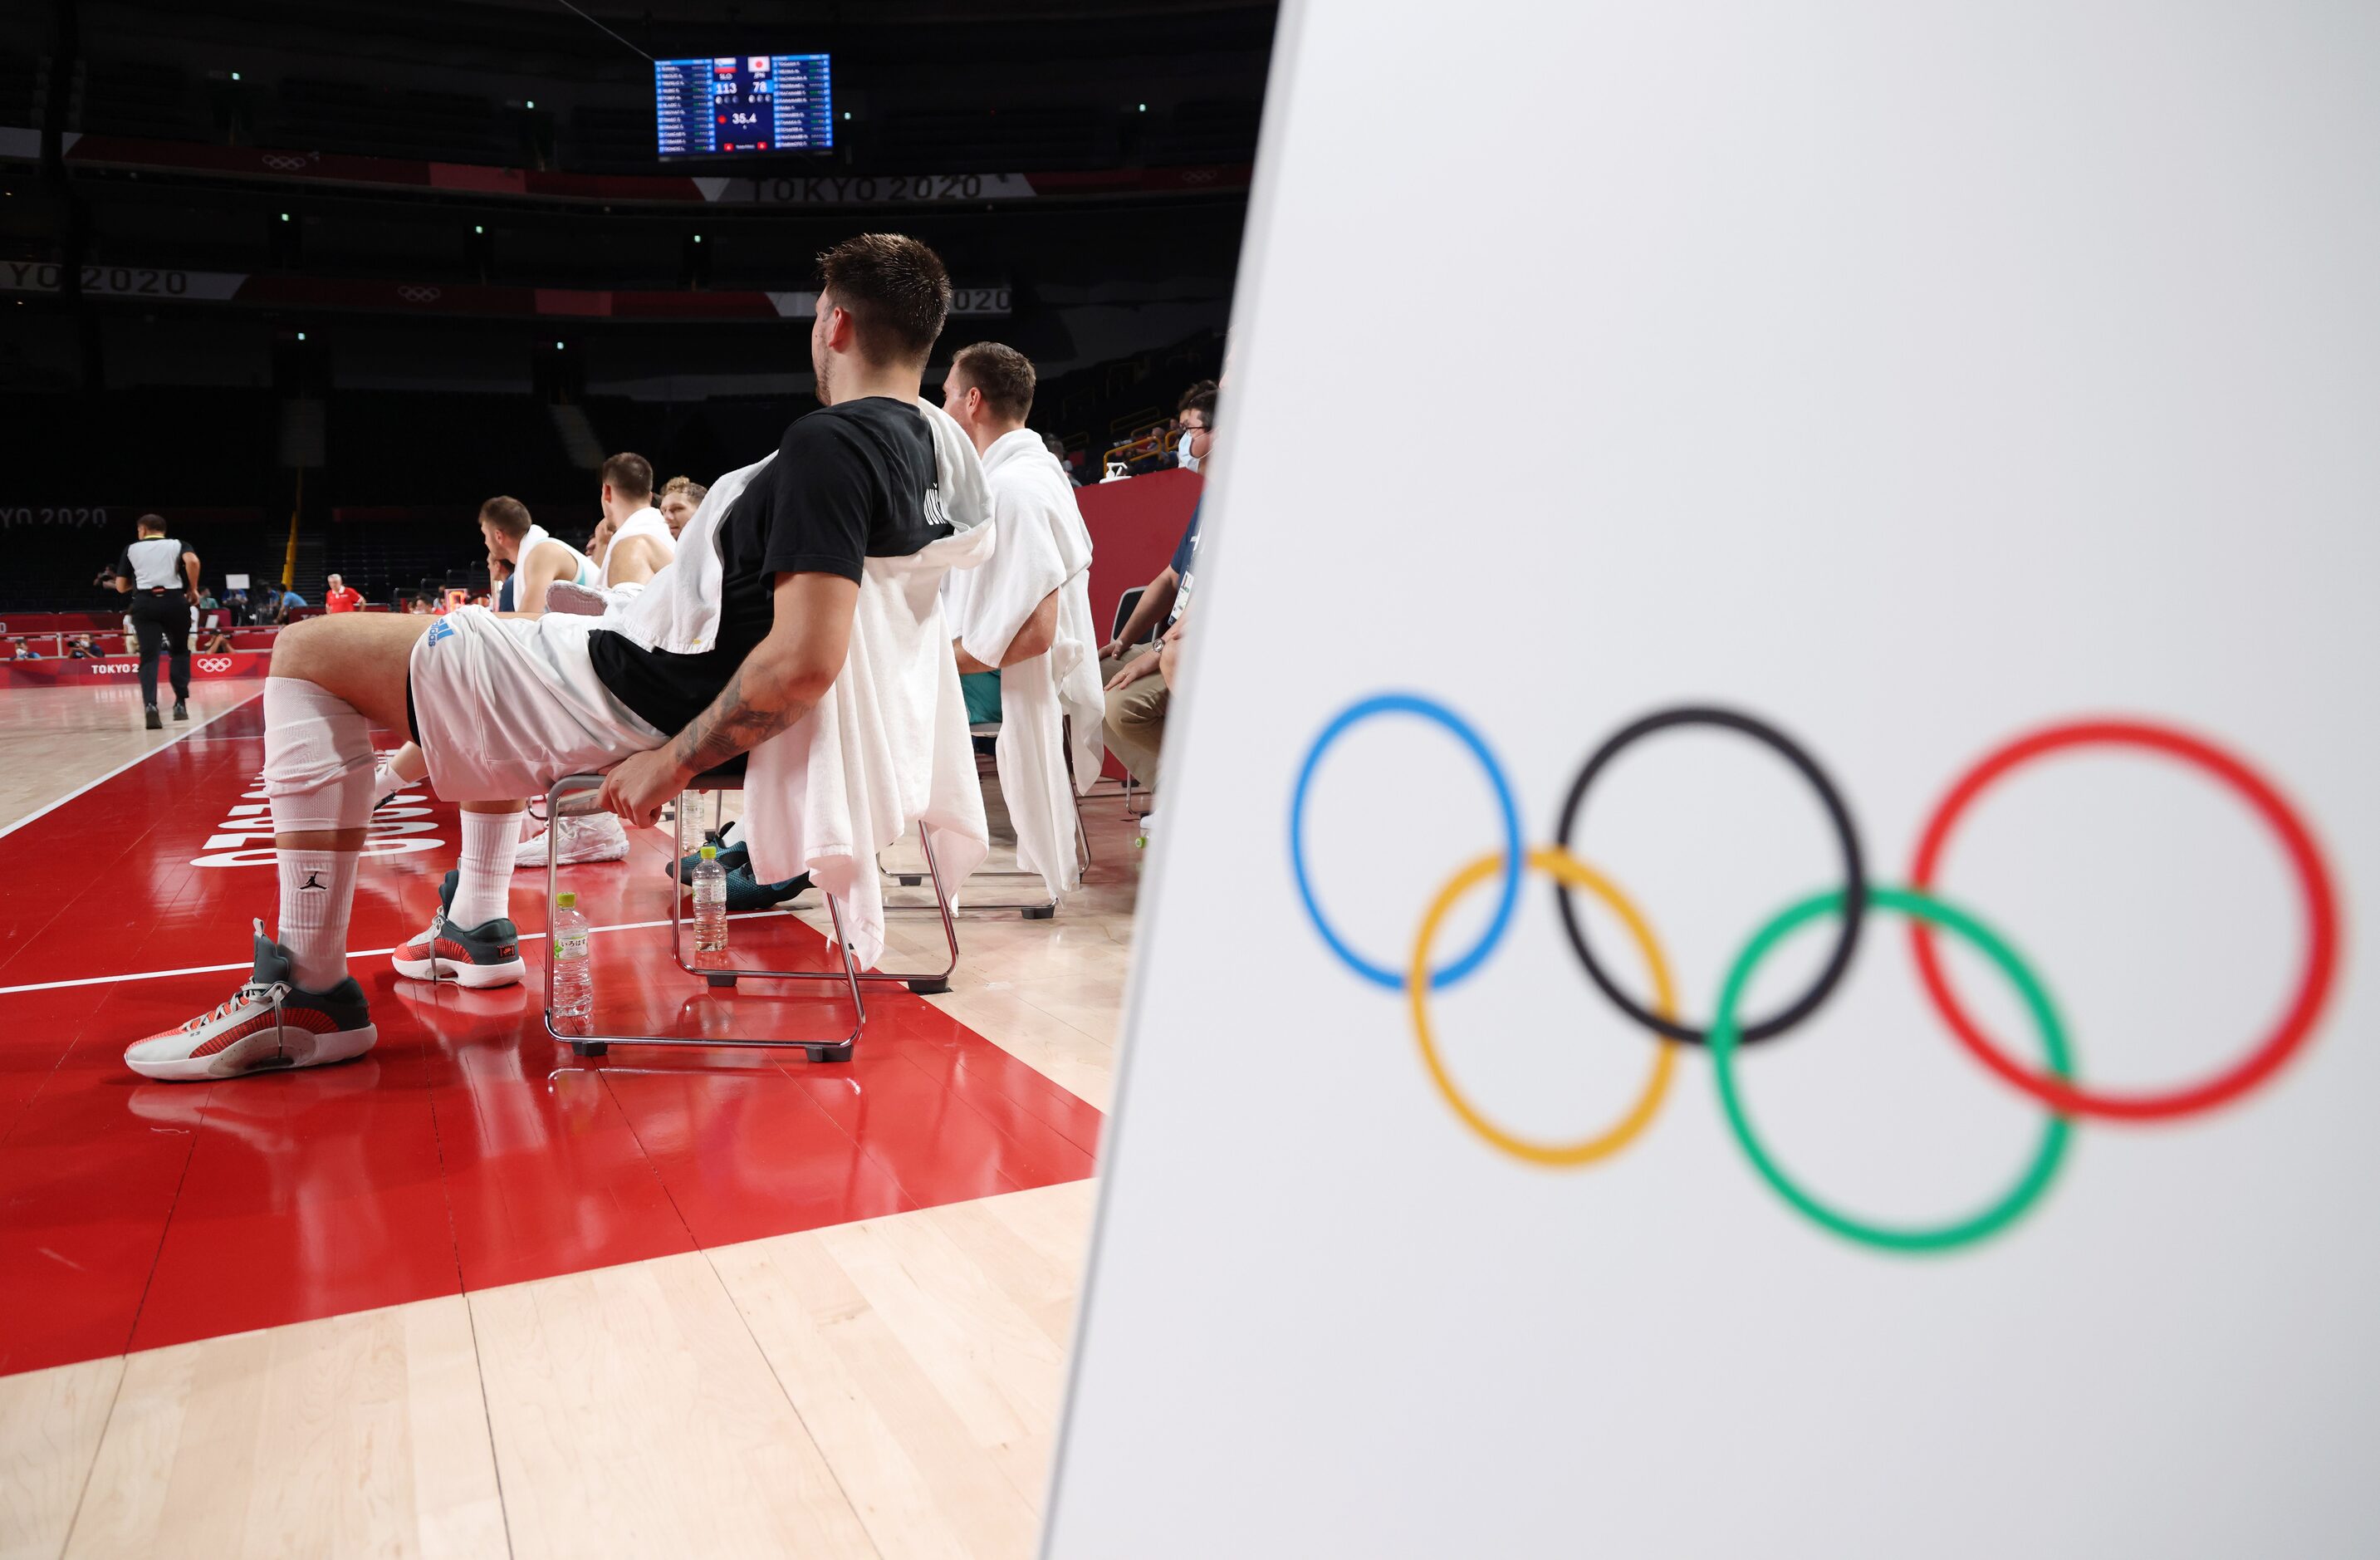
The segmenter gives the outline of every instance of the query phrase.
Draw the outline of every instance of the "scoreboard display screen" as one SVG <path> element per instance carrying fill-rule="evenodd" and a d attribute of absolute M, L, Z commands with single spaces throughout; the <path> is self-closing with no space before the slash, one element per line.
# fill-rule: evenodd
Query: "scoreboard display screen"
<path fill-rule="evenodd" d="M 828 150 L 834 144 L 830 56 L 823 55 L 759 55 L 655 61 L 658 155 L 663 160 Z"/>

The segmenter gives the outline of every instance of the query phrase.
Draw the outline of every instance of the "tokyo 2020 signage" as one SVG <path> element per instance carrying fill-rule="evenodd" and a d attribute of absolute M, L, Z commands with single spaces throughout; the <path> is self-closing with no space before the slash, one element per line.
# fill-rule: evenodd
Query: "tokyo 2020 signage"
<path fill-rule="evenodd" d="M 2333 986 L 2339 947 L 2339 910 L 2331 871 L 2305 820 L 2272 782 L 2217 743 L 2162 723 L 2134 718 L 2082 719 L 2046 725 L 2001 742 L 1951 781 L 1920 832 L 1902 883 L 1876 882 L 1850 803 L 1816 758 L 1775 724 L 1740 710 L 1706 706 L 1665 707 L 1625 725 L 1598 746 L 1572 780 L 1549 845 L 1527 846 L 1511 779 L 1480 732 L 1448 705 L 1417 694 L 1394 691 L 1354 701 L 1322 727 L 1306 750 L 1291 799 L 1289 853 L 1298 895 L 1315 932 L 1350 972 L 1373 986 L 1403 993 L 1420 1058 L 1434 1090 L 1465 1127 L 1498 1152 L 1532 1166 L 1586 1167 L 1621 1152 L 1649 1127 L 1666 1099 L 1683 1050 L 1706 1050 L 1729 1131 L 1762 1180 L 1799 1214 L 1842 1239 L 1880 1251 L 1923 1254 L 1966 1247 L 2003 1232 L 2034 1209 L 2058 1173 L 2078 1121 L 2175 1122 L 2232 1104 L 2266 1082 L 2315 1034 Z M 2173 760 L 2216 782 L 2249 808 L 2288 859 L 2302 908 L 2305 933 L 2294 983 L 2277 1020 L 2234 1062 L 2194 1082 L 2132 1093 L 2095 1087 L 2084 1078 L 2055 996 L 2010 935 L 1937 893 L 1935 884 L 1948 841 L 1977 798 L 2011 771 L 2058 754 L 2112 748 Z M 1738 1071 L 1741 1052 L 1789 1036 L 1822 1010 L 1852 967 L 1872 914 L 1881 909 L 1908 921 L 1908 947 L 1925 993 L 1954 1041 L 1998 1081 L 2037 1101 L 2047 1113 L 2031 1159 L 2012 1186 L 1979 1210 L 1926 1225 L 1888 1225 L 1851 1215 L 1811 1194 L 1756 1130 Z M 1784 906 L 1745 938 L 1705 1012 L 1682 998 L 1658 933 L 1621 885 L 1571 851 L 1600 774 L 1633 745 L 1690 727 L 1731 733 L 1769 749 L 1815 790 L 1834 834 L 1841 877 Z M 1432 1025 L 1430 995 L 1480 973 L 1510 929 L 1524 871 L 1549 877 L 1568 944 L 1595 986 L 1653 1045 L 1642 1091 L 1610 1125 L 1582 1138 L 1552 1141 L 1507 1129 L 1471 1101 L 1445 1066 Z M 1438 890 L 1399 963 L 1383 962 L 1354 949 L 1335 927 L 1306 862 L 1305 821 L 1318 766 L 1335 741 L 1358 724 L 1396 715 L 1431 724 L 1456 738 L 1486 773 L 1497 802 L 1500 838 Z M 2032 1025 L 2038 1061 L 2028 1063 L 1968 1013 L 1945 975 L 1937 941 L 1944 932 L 1973 948 L 2014 989 Z M 1829 954 L 1804 990 L 1772 1011 L 1753 1017 L 1741 1010 L 1752 978 L 1782 944 L 1822 927 L 1832 928 Z M 1624 930 L 1651 985 L 1649 1003 L 1623 989 L 1588 933 L 1572 896 L 1581 892 L 1603 904 Z M 1492 880 L 1498 892 L 1490 920 L 1470 945 L 1439 960 L 1437 933 L 1458 902 Z"/>

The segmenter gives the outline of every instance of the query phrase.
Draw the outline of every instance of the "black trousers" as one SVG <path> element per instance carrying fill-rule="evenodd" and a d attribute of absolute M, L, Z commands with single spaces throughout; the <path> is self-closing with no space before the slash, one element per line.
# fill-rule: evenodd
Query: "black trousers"
<path fill-rule="evenodd" d="M 157 664 L 161 651 L 171 655 L 170 680 L 176 701 L 187 701 L 189 688 L 191 609 L 182 591 L 170 590 L 160 593 L 136 590 L 131 596 L 128 611 L 134 624 L 140 651 L 140 680 L 144 703 L 152 708 L 157 704 Z"/>

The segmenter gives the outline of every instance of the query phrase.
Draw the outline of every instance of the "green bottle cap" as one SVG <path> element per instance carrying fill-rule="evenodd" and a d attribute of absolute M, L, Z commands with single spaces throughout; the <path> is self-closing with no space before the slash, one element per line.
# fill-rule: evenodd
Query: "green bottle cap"
<path fill-rule="evenodd" d="M 573 891 L 562 891 L 556 895 L 555 901 L 557 908 L 565 909 L 574 908 L 577 903 L 577 895 Z"/>
<path fill-rule="evenodd" d="M 700 847 L 700 859 L 705 861 L 712 861 L 717 859 L 718 851 L 716 846 L 706 844 Z"/>

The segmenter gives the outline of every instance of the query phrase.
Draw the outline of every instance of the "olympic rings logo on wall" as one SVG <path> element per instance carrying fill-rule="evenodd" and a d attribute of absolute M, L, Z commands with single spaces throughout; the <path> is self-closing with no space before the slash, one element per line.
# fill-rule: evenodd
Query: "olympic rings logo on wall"
<path fill-rule="evenodd" d="M 443 295 L 443 289 L 433 286 L 402 285 L 396 288 L 397 295 L 402 300 L 417 303 L 429 303 L 437 301 Z"/>
<path fill-rule="evenodd" d="M 197 669 L 205 672 L 228 672 L 235 665 L 231 657 L 198 657 L 194 663 Z"/>
<path fill-rule="evenodd" d="M 2014 738 L 1987 754 L 1951 785 L 1921 831 L 1904 887 L 1874 883 L 1852 813 L 1826 772 L 1800 744 L 1771 724 L 1734 709 L 1686 705 L 1654 712 L 1620 729 L 1594 751 L 1569 788 L 1551 845 L 1525 848 L 1512 786 L 1483 737 L 1451 708 L 1418 694 L 1387 693 L 1355 701 L 1329 722 L 1310 745 L 1298 774 L 1290 811 L 1291 863 L 1304 910 L 1329 950 L 1365 981 L 1404 994 L 1424 1067 L 1436 1091 L 1468 1129 L 1502 1154 L 1541 1167 L 1577 1167 L 1612 1157 L 1645 1130 L 1666 1097 L 1682 1048 L 1707 1051 L 1728 1128 L 1762 1180 L 1797 1212 L 1824 1229 L 1863 1247 L 1904 1253 L 1951 1250 L 2007 1230 L 2036 1203 L 2058 1171 L 2076 1119 L 2172 1121 L 2233 1103 L 2266 1081 L 2311 1039 L 2332 990 L 2338 955 L 2339 914 L 2330 871 L 2305 822 L 2272 785 L 2240 760 L 2201 737 L 2147 720 L 2101 719 L 2054 724 Z M 1935 879 L 1951 834 L 1980 795 L 2014 769 L 2049 755 L 2108 747 L 2170 758 L 2212 778 L 2242 800 L 2283 848 L 2304 908 L 2305 943 L 2295 990 L 2279 1019 L 2247 1054 L 2210 1079 L 2142 1093 L 2093 1088 L 2078 1077 L 2066 1029 L 2043 981 L 2001 933 L 1934 891 Z M 2049 1115 L 2031 1160 L 2014 1186 L 1974 1213 L 1923 1226 L 1886 1225 L 1850 1215 L 1811 1195 L 1779 1162 L 1753 1126 L 1737 1070 L 1742 1049 L 1783 1036 L 1820 1010 L 1849 970 L 1873 910 L 1904 918 L 1922 988 L 1960 1045 L 1996 1077 L 2046 1106 Z M 1622 750 L 1664 732 L 1694 726 L 1730 732 L 1767 747 L 1790 764 L 1816 792 L 1835 835 L 1843 880 L 1788 905 L 1752 932 L 1728 969 L 1706 1024 L 1697 1028 L 1682 1018 L 1671 971 L 1653 928 L 1621 887 L 1570 850 L 1596 781 Z M 1474 1105 L 1444 1066 L 1431 1024 L 1429 996 L 1475 974 L 1507 934 L 1525 871 L 1548 876 L 1567 940 L 1597 989 L 1657 1042 L 1645 1086 L 1616 1123 L 1583 1139 L 1551 1142 L 1510 1131 Z M 1487 773 L 1499 809 L 1501 847 L 1463 866 L 1426 909 L 1404 966 L 1393 969 L 1360 955 L 1336 931 L 1318 900 L 1305 858 L 1305 810 L 1319 762 L 1333 743 L 1356 725 L 1389 714 L 1419 718 L 1455 737 Z M 2039 1065 L 2022 1062 L 1969 1016 L 1946 979 L 1936 942 L 1941 932 L 1971 945 L 2015 989 L 2036 1033 Z M 1753 1018 L 1740 1010 L 1753 975 L 1782 943 L 1821 923 L 1833 927 L 1829 956 L 1806 989 L 1773 1012 Z M 1584 891 L 1613 912 L 1650 978 L 1649 1005 L 1621 990 L 1589 938 L 1572 896 Z M 1488 923 L 1470 947 L 1434 966 L 1438 931 L 1458 902 L 1493 878 L 1499 894 Z"/>

